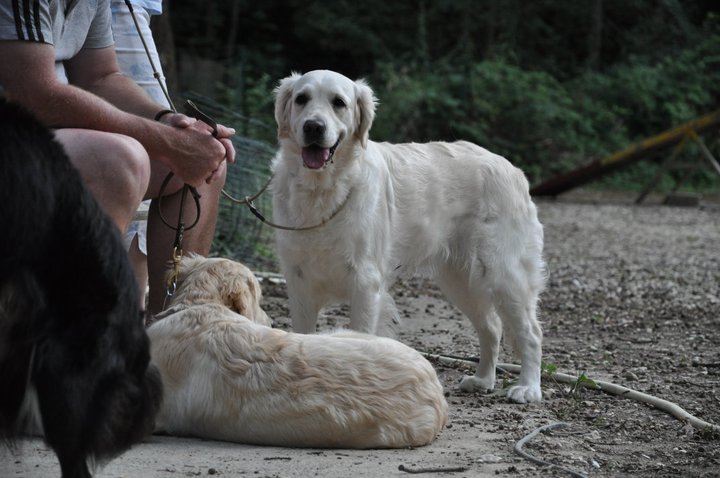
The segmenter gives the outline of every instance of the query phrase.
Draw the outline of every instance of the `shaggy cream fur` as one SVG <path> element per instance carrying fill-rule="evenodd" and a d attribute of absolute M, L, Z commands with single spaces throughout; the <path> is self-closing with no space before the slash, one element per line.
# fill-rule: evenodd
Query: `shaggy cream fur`
<path fill-rule="evenodd" d="M 281 81 L 276 91 L 275 111 L 280 149 L 273 163 L 273 222 L 301 228 L 330 219 L 324 226 L 308 231 L 276 231 L 277 251 L 287 282 L 294 331 L 304 333 L 314 332 L 319 311 L 328 303 L 349 302 L 351 329 L 374 334 L 397 315 L 388 290 L 398 276 L 420 273 L 433 276 L 449 300 L 468 316 L 479 336 L 480 360 L 475 375 L 463 378 L 462 390 L 491 390 L 495 384 L 495 369 L 504 325 L 523 364 L 519 380 L 507 394 L 515 402 L 540 401 L 541 330 L 536 317 L 536 303 L 544 285 L 543 232 L 524 174 L 504 158 L 469 142 L 413 144 L 376 143 L 367 138 L 375 115 L 376 99 L 365 81 L 353 81 L 332 71 L 313 71 L 303 75 L 295 74 Z"/>
<path fill-rule="evenodd" d="M 148 329 L 152 345 L 152 359 L 161 372 L 166 395 L 158 420 L 158 430 L 177 435 L 189 435 L 244 443 L 301 447 L 385 448 L 425 445 L 431 443 L 446 423 L 448 410 L 442 387 L 431 364 L 416 351 L 394 340 L 348 331 L 340 331 L 325 335 L 303 335 L 270 328 L 266 325 L 267 317 L 260 307 L 260 286 L 248 268 L 230 260 L 193 257 L 182 260 L 178 286 L 171 309 Z M 227 308 L 230 304 L 248 315 L 243 316 Z M 243 298 L 242 305 L 235 299 L 228 301 L 226 297 Z"/>

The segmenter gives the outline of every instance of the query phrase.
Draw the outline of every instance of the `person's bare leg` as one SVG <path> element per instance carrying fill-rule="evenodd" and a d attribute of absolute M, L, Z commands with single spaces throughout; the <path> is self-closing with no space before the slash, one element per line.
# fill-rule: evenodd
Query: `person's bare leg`
<path fill-rule="evenodd" d="M 146 295 L 148 284 L 148 271 L 146 257 L 140 249 L 139 240 L 139 235 L 135 234 L 128 250 L 128 254 L 138 283 L 141 302 L 144 309 L 146 306 Z"/>
<path fill-rule="evenodd" d="M 157 199 L 153 199 L 148 216 L 147 241 L 149 284 L 148 309 L 148 321 L 152 322 L 152 316 L 162 311 L 167 294 L 166 283 L 166 274 L 171 267 L 176 234 L 175 230 L 165 225 L 159 215 Z M 225 176 L 211 184 L 205 184 L 197 189 L 200 194 L 200 219 L 196 226 L 184 232 L 182 244 L 182 254 L 195 253 L 207 256 L 210 250 L 215 230 L 220 196 L 225 180 Z M 177 225 L 182 193 L 182 183 L 175 177 L 169 183 L 161 203 L 163 216 L 175 229 Z M 185 227 L 191 226 L 196 217 L 196 207 L 192 195 L 188 192 L 184 207 L 184 219 Z M 157 168 L 151 181 L 150 192 L 155 197 L 166 174 L 161 168 Z"/>
<path fill-rule="evenodd" d="M 123 233 L 127 228 L 148 187 L 150 176 L 150 161 L 145 150 L 139 142 L 127 136 L 91 130 L 73 129 L 60 129 L 55 131 L 55 137 L 62 144 L 72 163 L 78 170 L 84 182 L 104 211 L 118 227 Z"/>

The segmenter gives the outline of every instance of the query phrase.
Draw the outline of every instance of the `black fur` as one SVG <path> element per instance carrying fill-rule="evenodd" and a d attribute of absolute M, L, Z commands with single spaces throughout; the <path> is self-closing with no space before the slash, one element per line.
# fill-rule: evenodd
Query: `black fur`
<path fill-rule="evenodd" d="M 17 106 L 0 99 L 0 390 L 0 432 L 8 441 L 23 433 L 28 415 L 24 409 L 35 389 L 45 440 L 58 456 L 64 478 L 91 476 L 87 464 L 107 460 L 123 451 L 152 431 L 162 395 L 160 378 L 154 366 L 149 366 L 149 342 L 143 325 L 138 289 L 119 232 L 82 183 L 79 175 L 50 131 Z"/>

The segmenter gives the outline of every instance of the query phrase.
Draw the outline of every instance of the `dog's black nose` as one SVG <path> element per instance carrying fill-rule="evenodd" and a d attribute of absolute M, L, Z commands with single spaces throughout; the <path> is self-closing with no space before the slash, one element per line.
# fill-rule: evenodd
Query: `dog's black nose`
<path fill-rule="evenodd" d="M 325 132 L 326 126 L 324 122 L 320 120 L 307 120 L 303 126 L 303 131 L 307 142 L 313 142 L 321 140 L 323 137 Z"/>

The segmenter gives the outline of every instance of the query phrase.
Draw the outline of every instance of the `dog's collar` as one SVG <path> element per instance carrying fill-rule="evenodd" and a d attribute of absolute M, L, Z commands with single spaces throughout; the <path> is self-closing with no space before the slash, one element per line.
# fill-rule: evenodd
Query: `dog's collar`
<path fill-rule="evenodd" d="M 335 210 L 331 215 L 317 224 L 310 226 L 301 226 L 297 227 L 280 225 L 267 220 L 257 209 L 250 198 L 246 197 L 245 199 L 245 203 L 253 214 L 265 224 L 271 227 L 278 229 L 290 231 L 307 231 L 320 228 L 333 219 L 345 206 L 348 202 L 353 192 L 352 188 L 343 201 Z"/>
<path fill-rule="evenodd" d="M 175 304 L 170 307 L 158 313 L 153 316 L 153 322 L 163 319 L 171 315 L 181 311 L 189 307 L 188 305 L 184 304 Z"/>
<path fill-rule="evenodd" d="M 253 215 L 266 225 L 278 229 L 292 231 L 307 231 L 319 228 L 323 226 L 337 215 L 345 206 L 353 193 L 353 189 L 350 190 L 343 201 L 331 215 L 319 223 L 312 226 L 296 227 L 279 225 L 267 220 L 263 214 L 258 210 L 254 204 L 254 200 L 258 198 L 267 188 L 274 177 L 274 173 L 259 192 L 253 196 L 246 196 L 242 199 L 237 199 L 228 194 L 223 190 L 223 194 L 230 200 L 239 204 L 245 204 Z M 331 153 L 330 158 L 334 157 L 334 153 L 343 137 L 341 134 L 336 143 L 331 149 Z"/>

